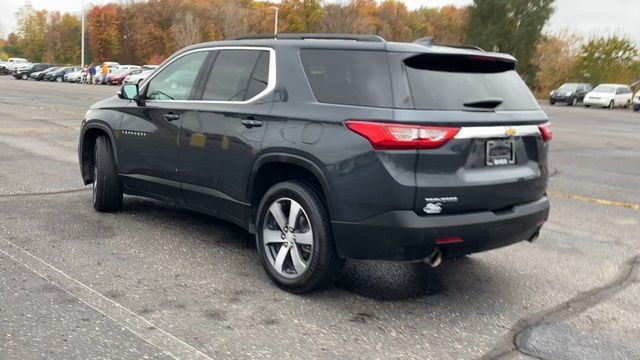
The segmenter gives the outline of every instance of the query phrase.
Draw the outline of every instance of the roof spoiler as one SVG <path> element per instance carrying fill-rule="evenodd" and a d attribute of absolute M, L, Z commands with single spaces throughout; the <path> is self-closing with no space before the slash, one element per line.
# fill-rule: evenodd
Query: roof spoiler
<path fill-rule="evenodd" d="M 476 50 L 484 52 L 485 51 L 481 48 L 477 46 L 471 45 L 457 45 L 439 44 L 435 44 L 432 37 L 422 37 L 417 39 L 413 42 L 424 46 L 438 46 L 454 48 Z"/>

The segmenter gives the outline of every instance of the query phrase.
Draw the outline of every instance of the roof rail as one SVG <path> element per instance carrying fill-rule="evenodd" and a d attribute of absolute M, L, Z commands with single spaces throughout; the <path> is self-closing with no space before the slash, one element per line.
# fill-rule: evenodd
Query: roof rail
<path fill-rule="evenodd" d="M 290 40 L 346 40 L 368 42 L 386 42 L 382 37 L 375 35 L 344 34 L 304 33 L 283 33 L 281 34 L 260 34 L 240 36 L 229 39 L 230 40 L 248 40 L 267 39 Z"/>

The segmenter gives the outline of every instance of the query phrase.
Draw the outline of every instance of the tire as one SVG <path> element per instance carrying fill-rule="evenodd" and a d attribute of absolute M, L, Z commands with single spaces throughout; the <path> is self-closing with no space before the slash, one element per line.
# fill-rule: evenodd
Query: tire
<path fill-rule="evenodd" d="M 101 136 L 96 139 L 94 151 L 93 182 L 93 205 L 94 209 L 100 212 L 113 212 L 121 209 L 122 205 L 123 194 L 118 176 L 112 147 L 109 139 L 105 136 Z"/>
<path fill-rule="evenodd" d="M 286 291 L 298 294 L 308 293 L 331 284 L 341 273 L 345 261 L 339 258 L 335 250 L 329 219 L 322 200 L 310 186 L 304 183 L 295 181 L 287 181 L 275 185 L 269 189 L 263 197 L 258 208 L 256 226 L 256 241 L 259 255 L 263 266 L 267 274 L 276 285 Z M 292 227 L 288 219 L 292 209 L 296 209 L 300 207 Z M 276 222 L 276 216 L 281 220 Z"/>
<path fill-rule="evenodd" d="M 584 105 L 586 108 L 590 108 L 592 106 L 587 104 L 586 104 Z"/>
<path fill-rule="evenodd" d="M 576 106 L 578 102 L 578 99 L 574 97 L 570 103 L 568 103 L 572 106 Z"/>
<path fill-rule="evenodd" d="M 27 80 L 29 79 L 29 75 L 25 73 L 24 72 L 21 76 L 22 81 L 23 80 Z"/>
<path fill-rule="evenodd" d="M 550 105 L 553 105 L 551 106 L 555 105 L 555 101 L 550 101 L 550 103 L 549 101 Z"/>
<path fill-rule="evenodd" d="M 56 77 L 55 81 L 59 83 L 62 83 L 63 82 L 63 78 L 59 76 L 57 77 Z"/>
<path fill-rule="evenodd" d="M 628 109 L 630 106 L 630 101 L 627 101 L 624 106 L 624 109 Z"/>
<path fill-rule="evenodd" d="M 608 107 L 610 109 L 614 109 L 615 107 L 615 103 L 613 99 L 609 104 Z"/>

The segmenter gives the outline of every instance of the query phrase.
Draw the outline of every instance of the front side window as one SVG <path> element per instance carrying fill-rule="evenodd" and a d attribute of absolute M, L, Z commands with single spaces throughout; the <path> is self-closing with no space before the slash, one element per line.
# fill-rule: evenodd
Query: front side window
<path fill-rule="evenodd" d="M 196 82 L 196 77 L 207 57 L 210 52 L 204 51 L 194 53 L 183 56 L 174 61 L 159 72 L 150 82 L 147 88 L 146 95 L 147 99 L 154 100 L 189 100 Z"/>
<path fill-rule="evenodd" d="M 267 87 L 269 67 L 269 52 L 265 50 L 220 50 L 215 60 L 213 67 L 205 85 L 202 100 L 215 101 L 243 101 L 251 99 L 261 92 Z"/>

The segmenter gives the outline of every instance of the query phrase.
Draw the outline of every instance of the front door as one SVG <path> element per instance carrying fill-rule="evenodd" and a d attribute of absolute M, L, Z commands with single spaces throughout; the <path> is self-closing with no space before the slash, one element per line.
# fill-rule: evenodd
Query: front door
<path fill-rule="evenodd" d="M 198 51 L 177 58 L 166 66 L 159 70 L 140 92 L 144 105 L 140 106 L 132 106 L 126 109 L 120 130 L 117 135 L 119 158 L 119 170 L 126 188 L 131 192 L 166 199 L 181 199 L 180 184 L 178 176 L 178 145 L 181 123 L 192 111 L 192 105 L 187 101 L 193 98 L 200 71 L 205 68 L 210 51 Z"/>
<path fill-rule="evenodd" d="M 270 66 L 275 66 L 274 50 L 257 48 L 247 49 L 225 48 L 217 51 L 213 65 L 199 97 L 198 111 L 183 119 L 179 151 L 179 167 L 183 196 L 189 206 L 222 217 L 240 224 L 245 223 L 249 208 L 246 194 L 251 168 L 260 149 L 272 103 L 270 92 L 275 85 L 275 73 L 270 74 Z"/>

